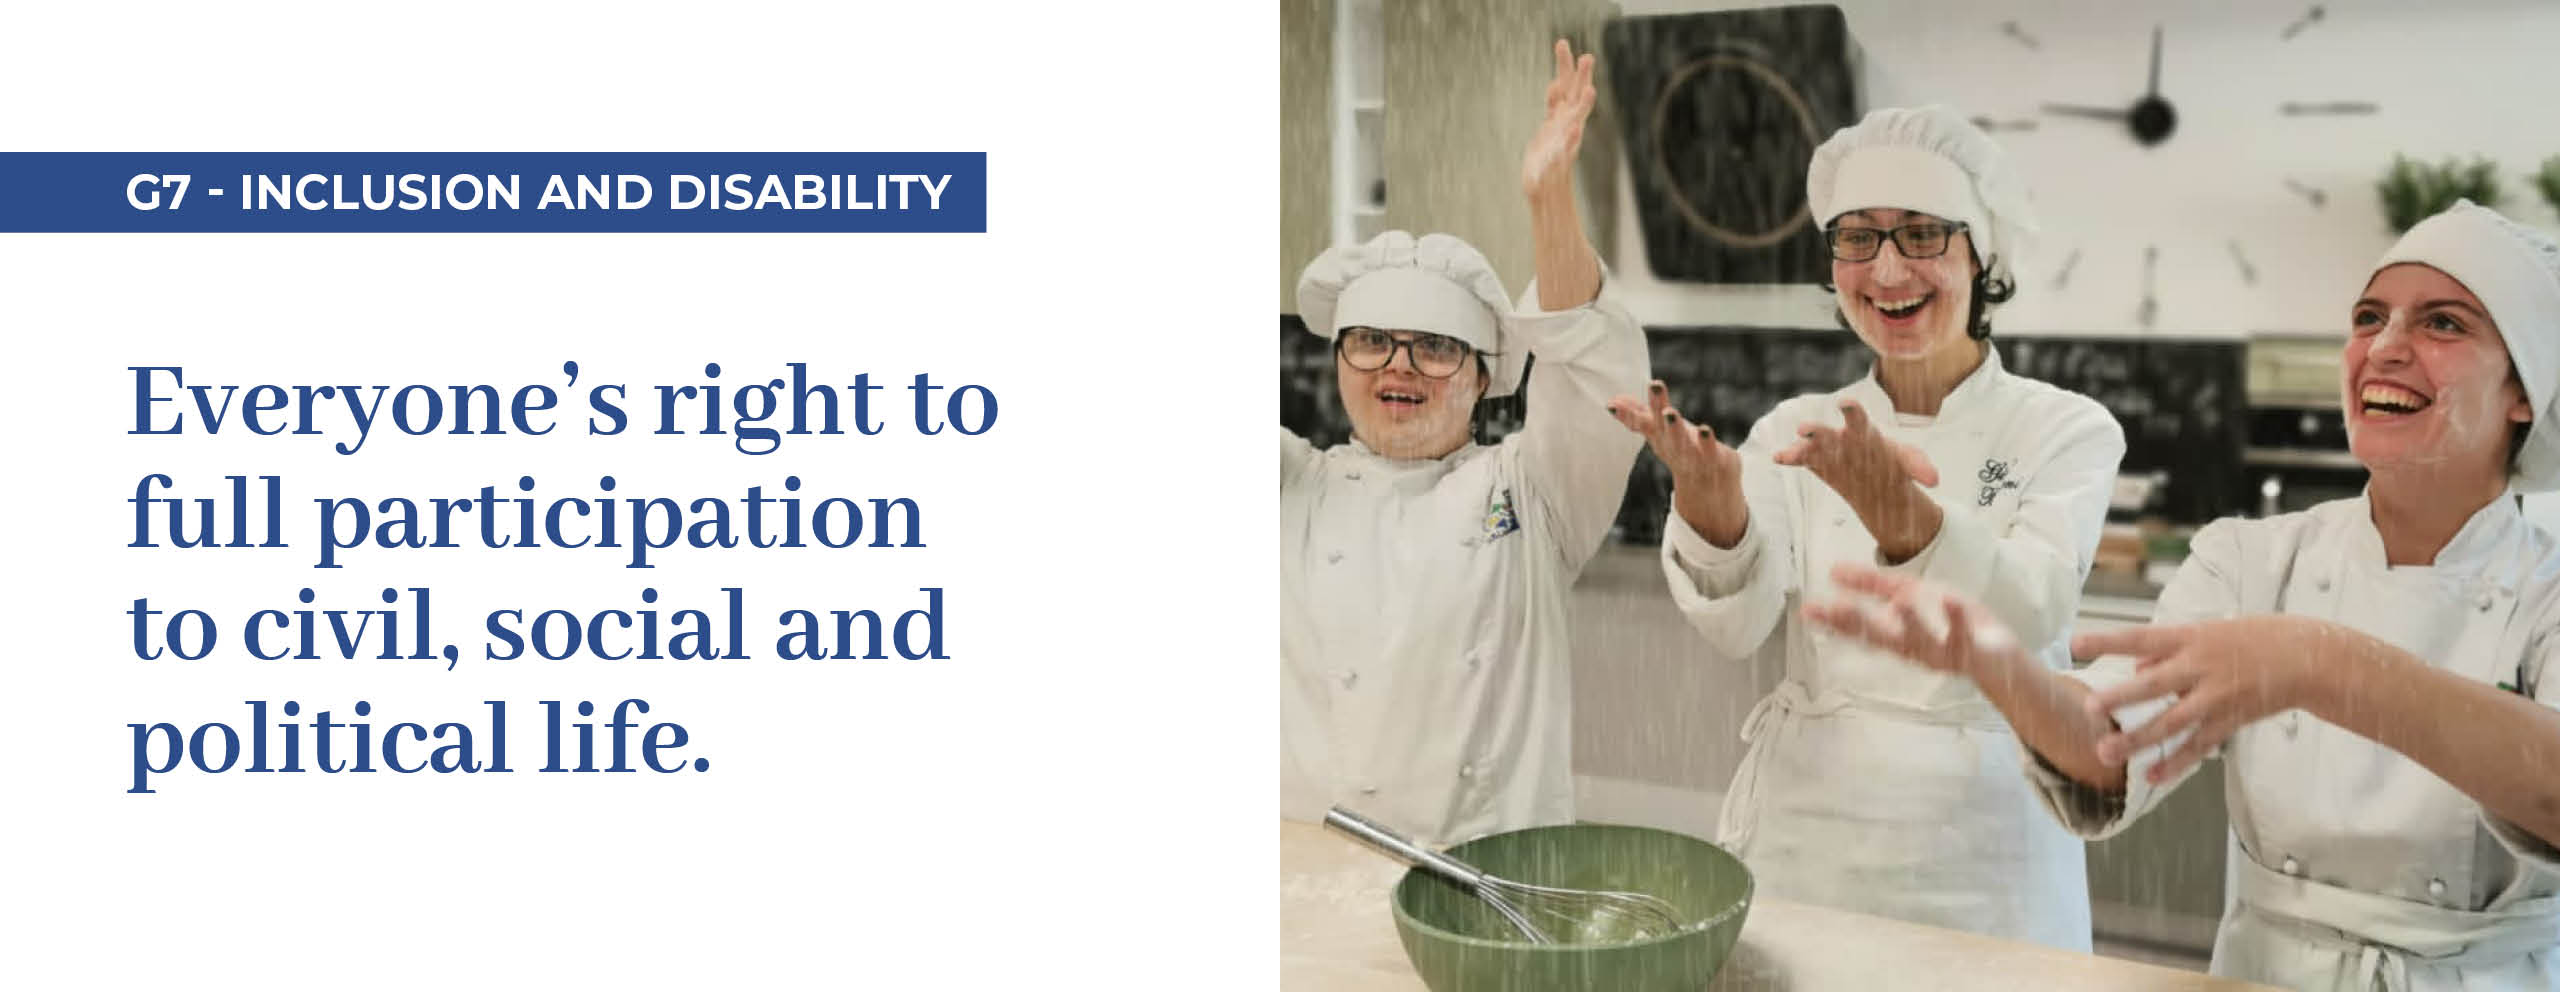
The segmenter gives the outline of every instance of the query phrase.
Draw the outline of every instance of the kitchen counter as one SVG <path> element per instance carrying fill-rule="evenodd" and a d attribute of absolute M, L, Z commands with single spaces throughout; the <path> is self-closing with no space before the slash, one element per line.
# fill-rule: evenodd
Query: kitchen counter
<path fill-rule="evenodd" d="M 1759 897 L 1754 902 L 1732 956 L 1709 989 L 1719 992 L 1850 989 L 1955 990 L 2025 989 L 2134 990 L 2157 992 L 2260 989 L 2264 987 L 2187 972 Z M 1389 892 L 1404 869 L 1311 823 L 1281 823 L 1281 988 L 1338 992 L 1423 992 L 1425 987 L 1406 961 L 1389 909 Z"/>

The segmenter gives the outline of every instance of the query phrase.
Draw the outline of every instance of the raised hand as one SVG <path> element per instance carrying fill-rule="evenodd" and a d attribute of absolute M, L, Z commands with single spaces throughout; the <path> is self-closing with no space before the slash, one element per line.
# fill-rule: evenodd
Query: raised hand
<path fill-rule="evenodd" d="M 1804 467 L 1848 502 L 1889 558 L 1899 560 L 1915 554 L 1935 537 L 1940 518 L 1935 504 L 1911 488 L 1912 483 L 1934 488 L 1939 476 L 1925 455 L 1914 448 L 1887 439 L 1876 429 L 1861 406 L 1852 399 L 1841 401 L 1842 427 L 1810 422 L 1799 427 L 1799 440 L 1771 456 L 1777 464 Z"/>
<path fill-rule="evenodd" d="M 1926 667 L 1967 677 L 1999 711 L 2025 744 L 2073 779 L 2103 791 L 2122 792 L 2125 771 L 2121 759 L 2111 764 L 2100 757 L 2092 743 L 2113 733 L 2116 725 L 2102 713 L 2089 713 L 2083 702 L 2092 694 L 2068 675 L 2048 669 L 2031 656 L 2012 631 L 1984 605 L 1941 586 L 1859 564 L 1841 563 L 1831 573 L 1839 595 L 1831 602 L 1807 603 L 1802 612 L 1806 619 L 1821 628 L 1856 639 Z"/>
<path fill-rule="evenodd" d="M 2152 784 L 2166 783 L 2195 765 L 2244 725 L 2306 704 L 2316 677 L 2314 658 L 2328 639 L 2366 636 L 2338 625 L 2307 617 L 2270 615 L 2161 627 L 2145 627 L 2081 635 L 2072 642 L 2075 656 L 2129 654 L 2137 660 L 2134 678 L 2091 695 L 2087 703 L 2091 716 L 2102 719 L 2120 707 L 2166 696 L 2176 696 L 2178 702 L 2137 729 L 2104 735 L 2096 744 L 2099 760 L 2119 766 L 2140 749 L 2159 744 L 2184 731 L 2193 731 L 2179 749 L 2150 769 Z"/>
<path fill-rule="evenodd" d="M 1719 441 L 1711 427 L 1689 423 L 1668 401 L 1667 386 L 1660 380 L 1653 380 L 1644 399 L 1622 396 L 1609 401 L 1609 410 L 1621 424 L 1645 438 L 1650 449 L 1673 473 L 1677 509 L 1690 526 L 1717 546 L 1730 547 L 1739 541 L 1748 518 L 1741 488 L 1742 460 L 1737 451 Z"/>
<path fill-rule="evenodd" d="M 1593 80 L 1595 57 L 1587 53 L 1575 59 L 1567 41 L 1559 38 L 1554 45 L 1555 61 L 1554 75 L 1546 90 L 1544 117 L 1524 151 L 1521 177 L 1523 193 L 1534 196 L 1547 192 L 1570 191 L 1572 170 L 1582 138 L 1586 119 L 1598 100 Z"/>
<path fill-rule="evenodd" d="M 1926 667 L 1979 680 L 2027 661 L 2015 635 L 1985 608 L 1956 592 L 1909 577 L 1886 573 L 1869 566 L 1844 562 L 1834 566 L 1831 578 L 1844 595 L 1833 601 L 1806 604 L 1805 618 L 1841 636 L 1853 638 Z"/>

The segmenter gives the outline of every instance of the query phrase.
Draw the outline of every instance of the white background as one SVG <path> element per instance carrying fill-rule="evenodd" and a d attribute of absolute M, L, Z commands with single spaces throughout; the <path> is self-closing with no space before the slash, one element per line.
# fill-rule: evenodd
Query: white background
<path fill-rule="evenodd" d="M 1255 988 L 1274 983 L 1270 292 L 1274 216 L 1274 15 L 1268 4 L 715 6 L 702 10 L 457 2 L 399 10 L 320 2 L 247 11 L 199 5 L 13 5 L 0 24 L 0 148 L 8 150 L 978 151 L 989 155 L 989 234 L 916 236 L 0 236 L 7 585 L 0 718 L 8 866 L 0 886 L 0 984 L 18 987 L 210 987 Z M 573 358 L 587 384 L 693 382 L 707 360 L 738 381 L 802 360 L 826 378 L 985 384 L 1001 397 L 1001 422 L 985 437 L 788 437 L 780 454 L 750 459 L 713 436 L 546 437 L 376 437 L 351 458 L 308 436 L 130 437 L 130 364 L 185 365 L 190 383 L 555 384 Z M 462 495 L 533 473 L 544 495 L 585 495 L 609 472 L 628 496 L 729 497 L 800 474 L 807 494 L 913 498 L 924 507 L 927 551 L 675 552 L 644 573 L 605 551 L 362 551 L 338 572 L 312 570 L 312 498 Z M 370 699 L 375 722 L 481 720 L 480 699 L 511 700 L 510 775 L 168 775 L 155 796 L 125 794 L 130 722 L 244 722 L 249 698 L 347 711 Z M 475 663 L 479 617 L 501 607 L 633 608 L 646 585 L 670 608 L 713 604 L 720 585 L 746 585 L 758 661 Z M 367 607 L 382 586 L 433 586 L 439 639 L 464 646 L 463 665 L 251 661 L 236 650 L 236 620 L 307 585 L 329 606 Z M 132 484 L 155 470 L 207 495 L 223 474 L 285 475 L 289 551 L 127 550 Z M 631 698 L 688 727 L 707 774 L 539 775 L 537 701 Z M 907 610 L 929 584 L 947 587 L 949 663 L 781 662 L 771 657 L 769 620 L 785 607 Z M 133 659 L 123 610 L 138 595 L 235 619 L 227 650 L 194 663 Z"/>

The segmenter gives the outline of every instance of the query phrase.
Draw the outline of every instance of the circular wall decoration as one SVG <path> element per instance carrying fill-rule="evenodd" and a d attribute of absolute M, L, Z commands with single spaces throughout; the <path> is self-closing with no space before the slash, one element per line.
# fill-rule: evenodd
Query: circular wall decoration
<path fill-rule="evenodd" d="M 1813 151 L 1833 131 L 1858 119 L 1858 55 L 1844 16 L 1836 6 L 1811 5 L 1617 19 L 1605 29 L 1603 65 L 1622 124 L 1630 182 L 1649 269 L 1659 279 L 1725 284 L 1813 284 L 1829 276 L 1829 255 L 1805 204 L 1804 181 Z"/>
<path fill-rule="evenodd" d="M 1811 108 L 1792 83 L 1765 64 L 1746 56 L 1717 54 L 1695 60 L 1671 73 L 1655 100 L 1651 117 L 1651 158 L 1672 207 L 1695 231 L 1734 247 L 1763 248 L 1781 244 L 1811 223 L 1800 174 L 1791 184 L 1752 164 L 1770 160 L 1808 160 L 1824 136 Z M 1672 149 L 1705 159 L 1703 167 L 1684 172 L 1671 168 Z M 1719 78 L 1726 72 L 1738 74 L 1742 82 Z"/>

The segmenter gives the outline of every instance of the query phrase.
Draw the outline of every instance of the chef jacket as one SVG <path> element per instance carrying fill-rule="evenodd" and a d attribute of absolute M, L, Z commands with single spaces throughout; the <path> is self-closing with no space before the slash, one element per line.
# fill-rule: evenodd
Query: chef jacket
<path fill-rule="evenodd" d="M 1750 523 L 1734 548 L 1716 549 L 1672 513 L 1662 556 L 1672 594 L 1720 663 L 1750 658 L 1785 675 L 1744 721 L 1748 749 L 1724 800 L 1717 838 L 1744 858 L 1764 891 L 1778 897 L 2083 951 L 2091 944 L 2083 844 L 2050 824 L 2021 778 L 2019 749 L 2003 718 L 1967 679 L 1929 669 L 1817 628 L 1799 617 L 1799 603 L 1836 598 L 1830 570 L 1839 562 L 1868 563 L 1951 586 L 1986 604 L 2047 666 L 2069 668 L 2068 638 L 2125 448 L 2121 429 L 2107 409 L 2087 397 L 2006 372 L 1995 350 L 1945 398 L 1935 417 L 1899 416 L 1872 375 L 1835 393 L 1790 399 L 1756 424 L 1741 451 Z M 1807 470 L 1769 462 L 1809 420 L 1839 425 L 1841 400 L 1855 399 L 1885 437 L 1919 449 L 1936 468 L 1941 482 L 1926 493 L 1944 512 L 1940 531 L 1929 545 L 1905 563 L 1883 564 L 1871 534 L 1845 500 Z"/>
<path fill-rule="evenodd" d="M 1427 842 L 1450 843 L 1492 832 L 1572 820 L 1569 591 L 1584 564 L 1609 534 L 1642 439 L 1618 423 L 1605 408 L 1610 397 L 1644 393 L 1651 373 L 1643 330 L 1605 285 L 1597 300 L 1571 310 L 1523 314 L 1506 329 L 1536 360 L 1526 388 L 1526 423 L 1496 445 L 1470 444 L 1440 459 L 1386 459 L 1356 440 L 1321 451 L 1285 429 L 1280 433 L 1283 815 L 1312 821 L 1338 803 Z"/>
<path fill-rule="evenodd" d="M 2296 709 L 2242 727 L 2221 746 L 2226 798 L 2239 855 L 2230 866 L 2233 899 L 2215 940 L 2214 973 L 2300 989 L 2560 989 L 2560 851 L 2485 811 L 2472 799 L 2408 757 Z M 2509 495 L 2478 510 L 2428 566 L 2390 566 L 2364 496 L 2261 520 L 2221 520 L 2196 533 L 2190 557 L 2160 598 L 2154 623 L 2174 624 L 2279 612 L 2328 619 L 2384 640 L 2450 673 L 2560 706 L 2560 687 L 2543 675 L 2560 640 L 2560 542 L 2527 522 Z M 2187 776 L 2154 788 L 2146 773 L 2185 740 L 2181 735 L 2131 757 L 2123 795 L 2101 795 L 2035 760 L 2029 770 L 2057 818 L 2083 837 L 2107 837 L 2155 806 Z M 2094 687 L 2115 684 L 2132 675 L 2130 660 L 2110 657 L 2075 675 Z M 2117 711 L 2119 725 L 2136 728 L 2171 705 L 2164 698 Z"/>

